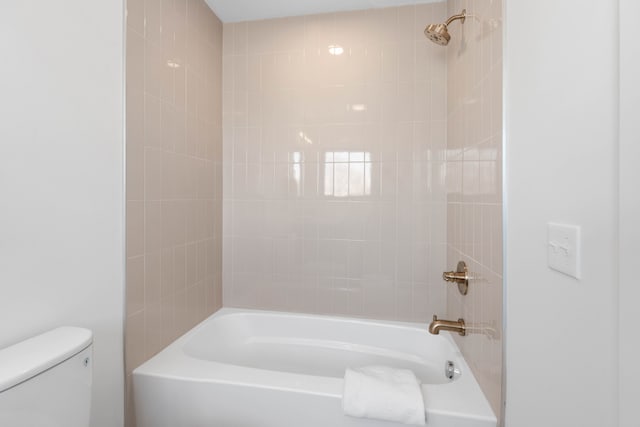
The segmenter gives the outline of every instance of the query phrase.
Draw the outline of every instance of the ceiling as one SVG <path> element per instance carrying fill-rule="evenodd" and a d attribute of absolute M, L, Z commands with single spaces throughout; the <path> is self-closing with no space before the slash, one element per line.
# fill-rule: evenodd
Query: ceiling
<path fill-rule="evenodd" d="M 290 16 L 294 16 L 352 10 L 358 10 L 399 6 L 413 4 L 438 2 L 443 0 L 205 0 L 209 6 L 223 22 L 238 22 Z"/>

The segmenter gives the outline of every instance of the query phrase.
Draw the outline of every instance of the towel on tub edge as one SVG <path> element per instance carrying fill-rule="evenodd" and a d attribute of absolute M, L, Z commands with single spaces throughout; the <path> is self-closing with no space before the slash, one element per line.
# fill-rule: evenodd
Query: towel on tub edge
<path fill-rule="evenodd" d="M 425 425 L 425 412 L 420 383 L 412 371 L 404 369 L 399 369 L 383 366 L 368 366 L 355 369 L 346 369 L 344 381 L 344 388 L 342 402 L 344 413 L 349 416 L 376 419 L 414 425 Z"/>

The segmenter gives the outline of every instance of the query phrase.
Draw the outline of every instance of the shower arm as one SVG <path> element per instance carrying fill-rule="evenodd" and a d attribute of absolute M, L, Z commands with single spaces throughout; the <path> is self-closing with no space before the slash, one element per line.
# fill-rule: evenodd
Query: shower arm
<path fill-rule="evenodd" d="M 464 23 L 466 18 L 466 9 L 465 10 L 464 8 L 460 14 L 451 16 L 445 23 L 445 27 L 446 25 L 448 27 L 450 23 L 456 20 L 462 20 L 462 23 Z"/>

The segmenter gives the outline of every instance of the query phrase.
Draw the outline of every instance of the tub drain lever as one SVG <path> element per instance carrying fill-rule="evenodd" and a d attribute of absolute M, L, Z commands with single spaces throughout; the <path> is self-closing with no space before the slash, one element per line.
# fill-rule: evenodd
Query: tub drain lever
<path fill-rule="evenodd" d="M 445 362 L 445 375 L 449 380 L 453 380 L 458 378 L 461 374 L 461 372 L 452 361 L 449 360 Z"/>

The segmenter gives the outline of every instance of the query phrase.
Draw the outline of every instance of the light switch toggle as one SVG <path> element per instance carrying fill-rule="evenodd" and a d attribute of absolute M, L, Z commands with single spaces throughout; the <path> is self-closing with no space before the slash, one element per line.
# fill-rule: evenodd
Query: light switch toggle
<path fill-rule="evenodd" d="M 568 246 L 562 245 L 562 244 L 558 242 L 551 241 L 548 243 L 551 248 L 553 248 L 554 252 L 560 250 L 564 251 L 567 256 L 569 256 L 571 248 Z"/>
<path fill-rule="evenodd" d="M 550 223 L 548 225 L 548 265 L 550 268 L 575 278 L 580 279 L 580 226 Z"/>

